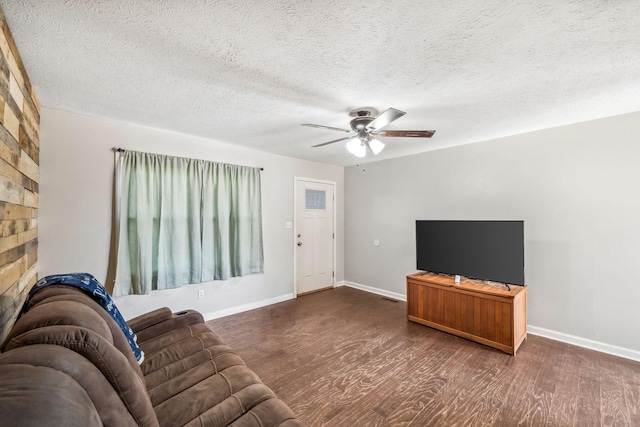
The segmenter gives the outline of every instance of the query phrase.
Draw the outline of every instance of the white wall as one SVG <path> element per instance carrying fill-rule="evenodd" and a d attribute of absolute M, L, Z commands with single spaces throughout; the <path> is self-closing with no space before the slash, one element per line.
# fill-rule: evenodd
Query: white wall
<path fill-rule="evenodd" d="M 405 276 L 415 271 L 415 219 L 523 219 L 525 224 L 525 278 L 528 285 L 528 321 L 530 330 L 607 351 L 608 346 L 621 347 L 612 352 L 637 358 L 640 354 L 640 335 L 636 330 L 640 322 L 640 284 L 635 276 L 640 266 L 640 127 L 640 112 L 385 161 L 369 164 L 366 169 L 350 167 L 345 170 L 345 281 L 373 287 L 388 293 L 405 294 Z M 380 247 L 373 247 L 373 239 L 380 239 Z"/>
<path fill-rule="evenodd" d="M 337 182 L 336 259 L 336 281 L 343 281 L 343 221 L 344 169 L 340 167 L 269 154 L 207 139 L 120 122 L 112 121 L 44 108 L 41 117 L 39 244 L 39 278 L 49 274 L 79 271 L 89 272 L 105 284 L 110 250 L 114 161 L 113 147 L 259 167 L 263 167 L 262 181 L 264 251 L 264 274 L 187 286 L 174 290 L 152 292 L 150 296 L 130 296 L 118 298 L 116 302 L 126 318 L 163 306 L 168 306 L 175 311 L 193 307 L 205 314 L 223 314 L 269 302 L 276 302 L 293 296 L 294 249 L 292 229 L 285 229 L 285 222 L 293 220 L 294 210 L 293 199 L 294 175 Z M 197 300 L 198 289 L 205 289 L 205 299 Z"/>

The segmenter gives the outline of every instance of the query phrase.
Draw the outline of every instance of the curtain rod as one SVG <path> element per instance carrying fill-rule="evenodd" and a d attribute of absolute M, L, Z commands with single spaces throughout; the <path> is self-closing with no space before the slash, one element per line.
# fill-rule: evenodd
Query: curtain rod
<path fill-rule="evenodd" d="M 122 148 L 115 148 L 115 151 L 118 152 L 125 152 L 126 150 Z M 259 169 L 260 171 L 264 171 L 264 168 L 260 167 Z"/>

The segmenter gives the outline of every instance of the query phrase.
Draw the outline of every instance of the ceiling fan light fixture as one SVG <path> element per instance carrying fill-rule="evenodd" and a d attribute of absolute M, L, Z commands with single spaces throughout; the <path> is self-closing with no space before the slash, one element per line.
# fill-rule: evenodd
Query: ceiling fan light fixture
<path fill-rule="evenodd" d="M 363 144 L 355 153 L 353 153 L 356 157 L 361 158 L 366 156 L 366 148 Z"/>
<path fill-rule="evenodd" d="M 376 155 L 378 154 L 384 149 L 385 145 L 385 144 L 380 141 L 376 139 L 372 138 L 368 143 L 370 148 L 375 156 Z"/>
<path fill-rule="evenodd" d="M 350 133 L 351 135 L 315 145 L 312 147 L 320 147 L 347 140 L 346 147 L 348 151 L 357 157 L 365 157 L 369 150 L 373 155 L 377 155 L 384 149 L 385 144 L 373 136 L 386 137 L 419 138 L 431 138 L 436 130 L 382 130 L 388 125 L 407 113 L 393 108 L 389 108 L 379 114 L 375 109 L 368 107 L 364 107 L 350 111 L 350 116 L 354 117 L 350 122 L 350 130 L 328 126 L 305 123 L 301 125 L 304 126 Z"/>
<path fill-rule="evenodd" d="M 366 147 L 363 143 L 359 137 L 354 137 L 349 140 L 346 145 L 347 150 L 351 153 L 357 157 L 364 157 L 366 154 Z"/>

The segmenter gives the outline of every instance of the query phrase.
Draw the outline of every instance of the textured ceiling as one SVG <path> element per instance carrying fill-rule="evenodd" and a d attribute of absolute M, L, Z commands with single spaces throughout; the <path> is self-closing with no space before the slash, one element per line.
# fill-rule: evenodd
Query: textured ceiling
<path fill-rule="evenodd" d="M 342 142 L 316 149 L 310 146 L 344 136 L 338 132 L 302 127 L 301 122 L 348 128 L 350 109 L 370 105 L 381 111 L 391 106 L 408 112 L 386 129 L 437 129 L 433 139 L 385 138 L 386 147 L 377 160 L 640 110 L 640 0 L 568 0 L 406 1 L 395 0 L 343 1 L 266 0 L 256 1 L 86 0 L 0 0 L 2 7 L 42 106 L 126 121 L 234 143 L 274 153 L 340 165 L 356 164 Z"/>

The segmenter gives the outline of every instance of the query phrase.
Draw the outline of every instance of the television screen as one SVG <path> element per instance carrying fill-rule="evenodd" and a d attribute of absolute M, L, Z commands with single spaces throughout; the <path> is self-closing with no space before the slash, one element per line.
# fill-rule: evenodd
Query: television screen
<path fill-rule="evenodd" d="M 485 280 L 511 284 L 524 285 L 524 233 L 523 221 L 478 221 L 416 220 L 416 245 L 417 269 L 429 272 L 463 276 L 469 278 Z"/>

